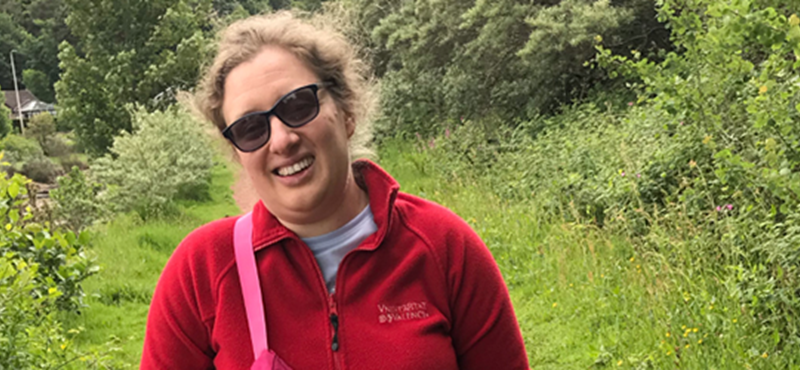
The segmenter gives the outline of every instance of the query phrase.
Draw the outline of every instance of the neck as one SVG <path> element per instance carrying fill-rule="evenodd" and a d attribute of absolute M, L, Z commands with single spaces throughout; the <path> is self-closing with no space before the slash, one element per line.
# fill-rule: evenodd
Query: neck
<path fill-rule="evenodd" d="M 321 218 L 317 221 L 309 223 L 293 223 L 286 220 L 278 219 L 282 224 L 302 238 L 312 237 L 322 235 L 338 229 L 357 216 L 369 203 L 369 199 L 367 193 L 356 184 L 351 168 L 343 197 L 340 202 L 336 207 L 332 207 L 334 210 L 331 214 Z"/>

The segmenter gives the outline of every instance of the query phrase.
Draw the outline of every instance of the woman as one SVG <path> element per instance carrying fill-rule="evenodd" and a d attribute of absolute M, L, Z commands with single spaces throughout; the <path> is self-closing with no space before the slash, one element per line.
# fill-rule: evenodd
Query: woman
<path fill-rule="evenodd" d="M 237 150 L 238 157 L 261 200 L 252 210 L 252 248 L 262 297 L 255 298 L 263 306 L 269 348 L 294 369 L 528 369 L 526 353 L 505 285 L 489 251 L 473 231 L 456 215 L 435 204 L 398 191 L 399 185 L 375 163 L 350 160 L 352 139 L 365 118 L 367 102 L 366 82 L 353 49 L 338 32 L 299 20 L 287 12 L 241 20 L 224 31 L 217 56 L 198 92 L 200 108 Z M 226 218 L 198 228 L 181 243 L 164 269 L 150 307 L 142 363 L 142 369 L 248 369 L 255 361 L 233 245 L 235 218 Z"/>

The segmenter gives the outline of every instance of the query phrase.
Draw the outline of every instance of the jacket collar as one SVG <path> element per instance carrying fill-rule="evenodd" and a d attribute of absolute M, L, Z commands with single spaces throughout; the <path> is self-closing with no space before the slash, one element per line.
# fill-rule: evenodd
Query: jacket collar
<path fill-rule="evenodd" d="M 370 206 L 373 213 L 374 221 L 378 228 L 376 232 L 365 240 L 357 249 L 362 250 L 374 250 L 379 246 L 387 233 L 393 216 L 392 210 L 400 186 L 392 177 L 376 164 L 368 160 L 357 160 L 352 165 L 354 175 L 359 186 L 367 190 Z M 255 251 L 275 244 L 282 239 L 291 238 L 299 239 L 293 232 L 280 223 L 276 217 L 265 207 L 262 201 L 258 201 L 252 210 L 253 234 L 253 244 Z"/>

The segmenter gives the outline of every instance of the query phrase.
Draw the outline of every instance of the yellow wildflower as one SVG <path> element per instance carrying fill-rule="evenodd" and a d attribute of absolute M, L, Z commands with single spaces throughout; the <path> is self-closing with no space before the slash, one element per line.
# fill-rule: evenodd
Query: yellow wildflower
<path fill-rule="evenodd" d="M 601 35 L 596 35 L 594 38 L 594 39 L 596 43 L 600 43 L 604 40 L 603 39 Z"/>
<path fill-rule="evenodd" d="M 704 339 L 699 339 L 697 343 L 700 344 L 702 344 L 703 340 Z"/>
<path fill-rule="evenodd" d="M 737 323 L 738 320 L 735 318 L 731 321 L 734 323 Z"/>
<path fill-rule="evenodd" d="M 667 337 L 670 337 L 670 332 L 668 332 L 664 335 Z"/>
<path fill-rule="evenodd" d="M 621 366 L 623 363 L 622 359 L 621 361 L 620 359 L 617 363 L 617 366 Z"/>
<path fill-rule="evenodd" d="M 768 87 L 766 85 L 762 85 L 759 89 L 759 94 L 764 94 L 768 91 Z"/>
<path fill-rule="evenodd" d="M 711 141 L 712 137 L 711 135 L 706 135 L 708 136 L 705 136 L 702 142 L 703 144 L 707 144 Z"/>
<path fill-rule="evenodd" d="M 766 358 L 768 357 L 768 353 L 766 352 L 764 352 L 761 356 L 762 358 Z"/>
<path fill-rule="evenodd" d="M 555 301 L 552 305 L 553 308 L 557 307 L 558 303 L 555 303 Z"/>
<path fill-rule="evenodd" d="M 686 344 L 685 347 L 686 349 L 690 348 L 690 344 Z"/>
<path fill-rule="evenodd" d="M 695 333 L 698 332 L 699 329 L 695 327 L 696 328 L 694 328 L 691 330 Z"/>

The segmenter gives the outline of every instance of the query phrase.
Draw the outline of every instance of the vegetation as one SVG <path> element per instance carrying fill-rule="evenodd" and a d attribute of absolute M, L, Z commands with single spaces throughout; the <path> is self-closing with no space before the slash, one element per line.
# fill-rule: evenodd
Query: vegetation
<path fill-rule="evenodd" d="M 515 0 L 463 2 L 458 0 L 399 2 L 372 0 L 343 0 L 343 5 L 351 9 L 357 22 L 356 37 L 367 42 L 377 74 L 381 77 L 384 114 L 379 126 L 381 135 L 394 135 L 399 131 L 427 135 L 436 131 L 442 122 L 456 124 L 465 119 L 481 119 L 496 125 L 512 125 L 556 110 L 559 106 L 587 96 L 591 90 L 610 87 L 613 83 L 600 70 L 584 68 L 584 63 L 594 57 L 592 45 L 596 36 L 609 40 L 613 50 L 627 54 L 633 47 L 646 55 L 668 49 L 668 33 L 663 24 L 656 21 L 652 0 L 597 1 L 585 0 L 524 2 Z"/>
<path fill-rule="evenodd" d="M 88 279 L 84 284 L 87 306 L 83 308 L 80 315 L 70 313 L 60 316 L 66 327 L 83 329 L 74 338 L 75 346 L 82 352 L 111 347 L 118 349 L 107 356 L 110 367 L 118 369 L 137 368 L 141 357 L 146 319 L 150 299 L 161 271 L 175 247 L 189 232 L 203 224 L 223 217 L 239 214 L 230 189 L 234 180 L 233 165 L 218 156 L 213 167 L 209 191 L 210 197 L 204 200 L 179 200 L 170 218 L 152 218 L 144 221 L 137 215 L 120 215 L 107 223 L 95 226 L 92 247 L 89 253 L 97 260 L 101 268 L 98 274 Z"/>
<path fill-rule="evenodd" d="M 11 114 L 11 110 L 9 109 L 4 105 L 0 105 L 0 139 L 4 138 L 11 131 L 12 125 Z"/>
<path fill-rule="evenodd" d="M 93 367 L 97 358 L 90 353 L 78 354 L 71 346 L 72 334 L 65 331 L 55 316 L 58 311 L 76 311 L 82 304 L 83 292 L 80 285 L 82 281 L 97 271 L 97 267 L 83 253 L 88 241 L 87 235 L 50 229 L 48 224 L 38 222 L 30 210 L 30 202 L 23 199 L 28 195 L 25 178 L 18 174 L 10 178 L 0 177 L 0 212 L 4 231 L 0 235 L 0 303 L 3 308 L 0 312 L 0 364 L 5 368 L 24 368 L 43 367 L 82 368 Z"/>
<path fill-rule="evenodd" d="M 106 190 L 99 201 L 108 202 L 116 211 L 125 212 L 134 211 L 143 219 L 166 215 L 174 210 L 174 201 L 179 198 L 203 199 L 208 197 L 208 189 L 213 153 L 209 141 L 200 124 L 187 114 L 176 109 L 165 112 L 148 113 L 140 108 L 134 115 L 134 124 L 137 130 L 134 134 L 124 134 L 116 137 L 110 154 L 94 162 L 92 169 L 95 181 L 105 186 Z"/>

